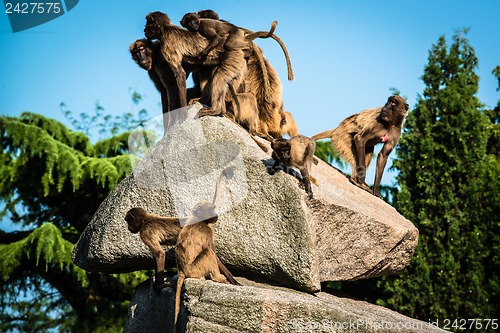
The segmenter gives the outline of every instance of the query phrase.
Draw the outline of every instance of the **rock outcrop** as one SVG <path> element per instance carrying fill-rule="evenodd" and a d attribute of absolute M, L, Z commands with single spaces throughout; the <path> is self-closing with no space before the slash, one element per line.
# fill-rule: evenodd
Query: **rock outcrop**
<path fill-rule="evenodd" d="M 336 296 L 323 292 L 312 295 L 283 288 L 260 284 L 245 279 L 237 278 L 244 286 L 235 286 L 193 279 L 187 279 L 184 284 L 183 301 L 180 317 L 180 332 L 193 333 L 227 333 L 246 332 L 250 333 L 313 332 L 446 332 L 429 323 L 415 320 L 385 308 L 362 301 Z M 170 288 L 163 289 L 160 298 L 153 290 L 149 280 L 139 286 L 131 304 L 124 331 L 125 333 L 140 332 L 173 332 L 173 323 L 175 291 Z"/>
<path fill-rule="evenodd" d="M 312 167 L 312 175 L 319 181 L 319 186 L 313 185 L 314 199 L 308 200 L 296 177 L 280 172 L 272 176 L 266 171 L 272 162 L 270 154 L 263 151 L 242 128 L 223 117 L 194 118 L 198 108 L 194 107 L 183 115 L 186 119 L 169 128 L 164 138 L 158 142 L 136 167 L 131 175 L 124 179 L 101 205 L 76 245 L 73 254 L 74 263 L 87 270 L 118 273 L 153 268 L 153 258 L 137 234 L 128 232 L 124 217 L 129 208 L 141 207 L 159 215 L 186 216 L 194 205 L 201 200 L 211 200 L 219 171 L 228 165 L 236 166 L 235 178 L 225 181 L 219 220 L 215 226 L 217 250 L 219 257 L 229 268 L 242 274 L 248 273 L 260 275 L 292 288 L 310 292 L 318 292 L 322 281 L 353 280 L 391 274 L 402 270 L 410 261 L 418 240 L 418 230 L 392 207 L 374 196 L 352 185 L 343 174 L 322 161 Z M 171 256 L 169 264 L 175 266 Z"/>

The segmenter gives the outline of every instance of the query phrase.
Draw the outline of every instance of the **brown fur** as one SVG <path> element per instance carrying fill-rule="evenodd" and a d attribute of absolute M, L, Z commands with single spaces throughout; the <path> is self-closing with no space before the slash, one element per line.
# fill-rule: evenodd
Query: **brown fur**
<path fill-rule="evenodd" d="M 283 118 L 281 124 L 281 129 L 282 135 L 288 134 L 291 138 L 292 137 L 299 135 L 298 128 L 295 121 L 290 112 L 284 112 L 283 114 Z"/>
<path fill-rule="evenodd" d="M 263 52 L 259 47 L 255 47 L 252 52 L 252 56 L 248 60 L 247 64 L 248 68 L 247 74 L 245 78 L 245 92 L 251 93 L 256 97 L 259 113 L 259 129 L 266 139 L 271 141 L 273 136 L 275 138 L 281 137 L 281 114 L 283 110 L 282 88 L 280 80 L 276 72 L 267 59 L 263 58 L 264 66 L 260 63 L 258 54 Z M 264 77 L 266 73 L 269 80 L 269 89 L 265 89 L 264 82 Z"/>
<path fill-rule="evenodd" d="M 211 104 L 213 109 L 225 112 L 225 96 L 229 84 L 236 78 L 242 75 L 241 70 L 246 67 L 245 64 L 244 53 L 242 49 L 236 49 L 229 52 L 220 48 L 216 48 L 200 62 L 199 56 L 209 45 L 207 39 L 197 33 L 193 33 L 171 24 L 169 17 L 165 14 L 160 12 L 151 12 L 146 17 L 145 35 L 149 39 L 157 39 L 160 41 L 162 54 L 166 62 L 172 70 L 178 90 L 180 107 L 187 106 L 186 85 L 186 73 L 183 67 L 183 63 L 199 65 L 213 65 L 210 89 Z"/>
<path fill-rule="evenodd" d="M 179 234 L 181 230 L 180 219 L 176 217 L 165 217 L 149 213 L 142 208 L 132 208 L 127 213 L 124 220 L 127 222 L 129 231 L 133 233 L 140 233 L 140 237 L 143 242 L 152 252 L 156 262 L 155 269 L 155 289 L 159 290 L 164 287 L 165 252 L 161 245 L 175 245 Z"/>
<path fill-rule="evenodd" d="M 259 112 L 259 127 L 261 136 L 269 140 L 280 137 L 288 131 L 282 131 L 281 120 L 283 117 L 283 110 L 282 89 L 280 80 L 275 70 L 265 58 L 262 50 L 252 41 L 250 53 L 247 52 L 248 59 L 247 64 L 248 69 L 244 78 L 244 82 L 245 92 L 253 94 L 256 98 Z M 284 52 L 287 63 L 288 73 L 288 79 L 293 81 L 293 71 L 289 55 L 285 45 L 273 32 L 278 22 L 274 21 L 269 32 L 253 32 L 247 29 L 242 28 L 238 28 L 246 33 L 246 40 L 250 41 L 256 38 L 273 38 L 278 42 Z M 208 113 L 204 111 L 202 115 L 217 115 L 216 109 L 213 113 Z M 239 87 L 239 81 L 233 80 L 232 86 Z M 213 17 L 218 16 L 215 12 L 210 11 Z M 230 24 L 225 21 L 218 21 L 226 24 Z"/>
<path fill-rule="evenodd" d="M 309 199 L 313 198 L 313 194 L 310 183 L 311 179 L 310 174 L 311 166 L 315 149 L 315 143 L 312 139 L 302 135 L 298 135 L 288 139 L 283 138 L 274 140 L 271 144 L 271 148 L 273 149 L 272 157 L 275 161 L 270 172 L 273 175 L 281 162 L 288 167 L 296 167 L 301 173 L 303 182 Z"/>
<path fill-rule="evenodd" d="M 320 133 L 312 137 L 313 140 L 327 138 L 331 138 L 332 145 L 339 155 L 351 165 L 352 169 L 351 181 L 356 185 L 361 187 L 366 190 L 371 191 L 369 187 L 365 184 L 366 171 L 371 161 L 373 154 L 375 145 L 379 143 L 385 143 L 379 154 L 377 159 L 375 180 L 373 188 L 373 194 L 379 196 L 379 186 L 388 156 L 397 144 L 400 137 L 402 128 L 408 109 L 408 105 L 402 97 L 398 96 L 391 96 L 383 107 L 365 110 L 357 114 L 351 116 L 343 120 L 337 128 Z"/>
<path fill-rule="evenodd" d="M 218 220 L 217 210 L 219 205 L 222 179 L 224 175 L 230 176 L 233 171 L 230 166 L 224 170 L 219 177 L 217 184 L 213 202 L 202 202 L 197 204 L 192 210 L 192 214 L 188 219 L 186 224 L 182 229 L 179 235 L 175 249 L 178 271 L 178 277 L 175 302 L 174 325 L 174 331 L 176 332 L 178 328 L 178 316 L 180 309 L 180 299 L 183 283 L 186 278 L 209 278 L 217 282 L 239 284 L 224 266 L 224 268 L 231 278 L 227 278 L 222 274 L 218 264 L 220 261 L 216 254 L 214 237 L 214 233 L 212 225 Z"/>

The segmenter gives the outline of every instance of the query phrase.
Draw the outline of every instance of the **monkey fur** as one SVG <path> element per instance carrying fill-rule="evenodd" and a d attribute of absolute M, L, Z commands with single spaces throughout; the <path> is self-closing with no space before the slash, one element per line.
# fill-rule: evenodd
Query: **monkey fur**
<path fill-rule="evenodd" d="M 217 183 L 213 202 L 200 202 L 192 209 L 192 214 L 187 220 L 179 235 L 175 249 L 178 272 L 178 276 L 175 302 L 174 325 L 174 331 L 177 332 L 178 321 L 178 317 L 180 309 L 180 299 L 183 283 L 186 278 L 209 278 L 214 281 L 224 283 L 239 284 L 224 266 L 227 275 L 221 274 L 220 261 L 216 253 L 214 235 L 213 224 L 217 222 L 218 218 L 217 212 L 220 200 L 220 196 L 222 181 L 223 177 L 231 178 L 234 171 L 232 167 L 228 167 L 220 173 Z"/>
<path fill-rule="evenodd" d="M 397 96 L 390 96 L 386 104 L 382 107 L 366 110 L 346 118 L 340 124 L 337 128 L 314 135 L 311 139 L 315 140 L 327 138 L 331 139 L 332 145 L 339 155 L 351 165 L 352 171 L 352 175 L 350 179 L 352 183 L 372 193 L 377 196 L 380 196 L 379 189 L 381 179 L 389 155 L 392 151 L 399 141 L 402 129 L 409 107 L 404 98 Z M 373 188 L 373 192 L 365 182 L 366 172 L 371 161 L 374 151 L 374 146 L 382 142 L 384 145 L 378 155 L 376 166 L 376 174 Z"/>
<path fill-rule="evenodd" d="M 311 178 L 310 174 L 311 166 L 315 149 L 315 141 L 308 137 L 302 135 L 298 135 L 288 139 L 282 138 L 273 140 L 271 143 L 271 148 L 273 149 L 272 156 L 275 162 L 270 171 L 270 174 L 274 174 L 276 171 L 280 163 L 284 163 L 286 167 L 292 167 L 296 168 L 300 171 L 307 195 L 309 200 L 314 196 L 311 187 Z M 288 172 L 285 167 L 285 172 Z"/>

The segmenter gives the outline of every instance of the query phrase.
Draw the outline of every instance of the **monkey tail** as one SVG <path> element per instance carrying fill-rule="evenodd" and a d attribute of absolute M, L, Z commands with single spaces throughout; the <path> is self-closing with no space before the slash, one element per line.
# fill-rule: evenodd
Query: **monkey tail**
<path fill-rule="evenodd" d="M 253 41 L 252 44 L 253 51 L 256 55 L 260 65 L 262 72 L 263 84 L 263 88 L 267 95 L 268 94 L 269 94 L 270 88 L 269 73 L 268 75 L 267 67 L 265 63 L 263 54 L 261 50 L 256 50 L 255 48 L 259 49 L 258 48 L 258 47 Z"/>
<path fill-rule="evenodd" d="M 245 39 L 250 42 L 257 38 L 267 38 L 272 37 L 278 23 L 277 21 L 273 21 L 271 25 L 271 27 L 269 31 L 260 31 L 252 33 L 246 36 Z"/>
<path fill-rule="evenodd" d="M 294 80 L 294 74 L 289 54 L 285 44 L 283 42 L 279 37 L 274 34 L 273 33 L 270 37 L 276 41 L 279 44 L 283 51 L 285 56 L 287 66 L 288 76 L 288 80 L 290 81 Z"/>
<path fill-rule="evenodd" d="M 334 130 L 329 130 L 315 135 L 310 138 L 315 141 L 321 139 L 329 138 L 331 139 Z"/>
<path fill-rule="evenodd" d="M 220 202 L 220 196 L 222 181 L 222 179 L 224 176 L 229 179 L 234 175 L 235 166 L 229 166 L 223 170 L 220 174 L 218 178 L 218 179 L 215 192 L 213 201 L 214 209 L 217 210 Z"/>
<path fill-rule="evenodd" d="M 217 261 L 217 263 L 220 271 L 227 279 L 231 284 L 236 285 L 242 285 L 238 282 L 237 282 L 233 276 L 225 266 L 216 255 Z"/>
<path fill-rule="evenodd" d="M 180 310 L 181 294 L 183 283 L 185 278 L 183 273 L 179 272 L 178 276 L 176 294 L 175 303 L 174 324 L 174 333 L 178 333 L 178 318 Z"/>

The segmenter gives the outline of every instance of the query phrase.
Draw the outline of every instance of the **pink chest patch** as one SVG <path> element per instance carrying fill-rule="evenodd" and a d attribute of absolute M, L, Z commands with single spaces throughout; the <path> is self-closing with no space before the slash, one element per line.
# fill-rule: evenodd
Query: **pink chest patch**
<path fill-rule="evenodd" d="M 382 136 L 380 136 L 380 139 L 382 143 L 385 143 L 389 138 L 388 133 L 386 133 Z"/>

